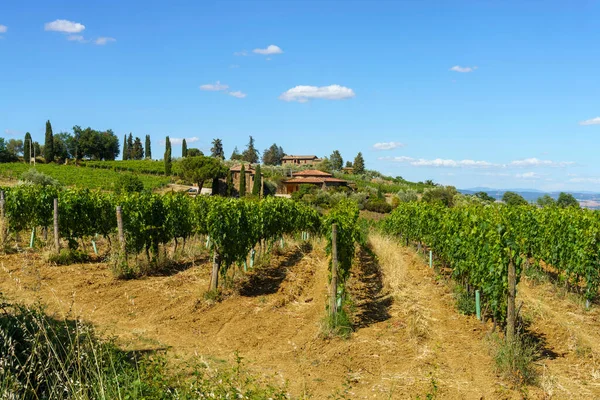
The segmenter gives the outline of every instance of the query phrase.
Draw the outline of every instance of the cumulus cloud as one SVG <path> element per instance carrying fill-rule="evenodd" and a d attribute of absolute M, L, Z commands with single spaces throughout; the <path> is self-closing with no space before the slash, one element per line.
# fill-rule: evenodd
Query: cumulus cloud
<path fill-rule="evenodd" d="M 569 182 L 578 183 L 587 183 L 600 184 L 600 178 L 594 177 L 576 177 L 578 178 L 573 178 L 569 180 Z"/>
<path fill-rule="evenodd" d="M 0 33 L 6 33 L 8 29 L 8 27 L 4 25 L 1 25 L 0 23 Z"/>
<path fill-rule="evenodd" d="M 404 146 L 405 145 L 399 142 L 378 142 L 373 145 L 374 150 L 390 150 Z"/>
<path fill-rule="evenodd" d="M 221 84 L 220 81 L 216 81 L 216 83 L 212 84 L 205 84 L 200 86 L 200 89 L 206 91 L 222 91 L 226 90 L 230 87 L 229 86 L 224 84 Z"/>
<path fill-rule="evenodd" d="M 550 160 L 543 160 L 535 158 L 526 158 L 528 159 L 516 160 L 512 161 L 508 166 L 517 167 L 536 167 L 540 166 L 553 167 L 564 167 L 576 164 L 573 162 L 558 162 Z"/>
<path fill-rule="evenodd" d="M 266 48 L 262 49 L 258 48 L 253 50 L 254 53 L 264 55 L 282 54 L 283 50 L 279 47 L 275 45 L 270 45 Z"/>
<path fill-rule="evenodd" d="M 450 70 L 451 71 L 462 73 L 467 73 L 474 72 L 474 71 L 479 68 L 477 66 L 469 67 L 463 67 L 458 65 L 451 67 Z"/>
<path fill-rule="evenodd" d="M 10 129 L 5 129 L 5 134 L 11 136 L 17 136 L 22 134 L 22 132 Z"/>
<path fill-rule="evenodd" d="M 591 125 L 600 125 L 600 117 L 595 117 L 597 118 L 594 118 L 583 121 L 582 121 L 578 124 L 584 126 Z"/>
<path fill-rule="evenodd" d="M 53 31 L 73 34 L 74 33 L 79 33 L 85 30 L 85 26 L 83 24 L 66 20 L 60 19 L 45 24 L 45 31 Z"/>
<path fill-rule="evenodd" d="M 548 160 L 542 160 L 535 158 L 531 158 L 520 160 L 515 160 L 508 163 L 493 163 L 488 161 L 467 159 L 459 160 L 437 158 L 433 159 L 414 158 L 405 156 L 399 157 L 381 157 L 378 159 L 406 164 L 417 167 L 433 167 L 456 168 L 497 168 L 501 169 L 510 168 L 554 167 L 566 167 L 574 165 L 574 162 L 560 162 Z"/>
<path fill-rule="evenodd" d="M 234 91 L 232 92 L 228 92 L 229 95 L 238 98 L 244 98 L 248 95 L 240 91 Z"/>
<path fill-rule="evenodd" d="M 178 146 L 182 145 L 184 138 L 170 138 L 170 142 L 172 146 Z M 185 138 L 186 142 L 186 144 L 194 143 L 199 141 L 199 137 L 192 137 L 190 138 Z M 165 141 L 164 139 L 159 141 L 160 145 L 165 145 Z"/>
<path fill-rule="evenodd" d="M 528 172 L 524 173 L 519 173 L 514 176 L 518 179 L 529 179 L 534 180 L 539 179 L 543 176 L 542 175 L 534 172 Z"/>
<path fill-rule="evenodd" d="M 79 35 L 69 35 L 67 38 L 67 40 L 71 41 L 75 41 L 78 42 L 83 43 L 87 42 L 84 38 L 83 36 Z"/>
<path fill-rule="evenodd" d="M 279 100 L 290 101 L 297 101 L 303 103 L 308 101 L 311 99 L 317 99 L 340 100 L 355 97 L 355 93 L 352 89 L 338 85 L 331 85 L 329 86 L 324 86 L 320 87 L 312 86 L 297 86 L 286 91 L 279 96 Z"/>
<path fill-rule="evenodd" d="M 108 43 L 117 41 L 115 40 L 117 39 L 110 37 L 98 37 L 94 42 L 94 44 L 99 45 L 105 45 Z"/>

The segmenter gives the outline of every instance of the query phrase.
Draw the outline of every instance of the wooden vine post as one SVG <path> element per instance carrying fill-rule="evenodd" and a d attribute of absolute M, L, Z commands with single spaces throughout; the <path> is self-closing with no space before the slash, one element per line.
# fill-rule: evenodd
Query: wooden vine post
<path fill-rule="evenodd" d="M 58 254 L 60 251 L 60 247 L 59 226 L 58 203 L 58 199 L 54 197 L 53 204 L 53 216 L 54 242 L 55 250 Z"/>
<path fill-rule="evenodd" d="M 213 259 L 212 273 L 210 283 L 210 290 L 217 290 L 218 286 L 218 279 L 221 261 L 221 257 L 219 253 L 218 253 L 215 248 L 214 252 Z"/>
<path fill-rule="evenodd" d="M 511 256 L 508 268 L 508 294 L 507 315 L 507 319 L 506 338 L 508 342 L 512 342 L 515 337 L 515 328 L 516 312 L 515 308 L 516 284 L 516 274 L 514 262 Z"/>
<path fill-rule="evenodd" d="M 118 230 L 118 234 L 120 246 L 120 250 L 121 256 L 125 256 L 126 243 L 125 242 L 123 223 L 122 212 L 122 207 L 117 205 L 116 209 L 117 223 Z"/>
<path fill-rule="evenodd" d="M 0 191 L 0 217 L 4 218 L 5 216 L 5 203 L 4 190 Z"/>
<path fill-rule="evenodd" d="M 331 276 L 331 282 L 330 305 L 330 314 L 335 317 L 337 314 L 337 297 L 338 275 L 338 266 L 337 243 L 337 224 L 332 224 L 332 247 L 331 251 L 332 255 Z"/>

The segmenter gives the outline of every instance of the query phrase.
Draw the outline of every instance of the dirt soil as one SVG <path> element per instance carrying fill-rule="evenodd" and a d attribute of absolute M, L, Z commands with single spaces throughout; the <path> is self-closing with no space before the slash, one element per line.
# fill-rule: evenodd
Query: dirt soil
<path fill-rule="evenodd" d="M 598 312 L 585 312 L 567 298 L 560 299 L 545 286 L 520 285 L 521 296 L 526 302 L 522 312 L 539 314 L 531 328 L 545 338 L 545 350 L 554 357 L 541 360 L 544 366 L 543 385 L 515 392 L 496 373 L 485 337 L 490 327 L 457 312 L 448 286 L 437 278 L 419 254 L 374 234 L 371 238 L 372 252 L 360 251 L 348 284 L 353 304 L 353 322 L 355 330 L 350 339 L 326 339 L 320 334 L 327 296 L 328 265 L 323 242 L 312 241 L 311 246 L 289 245 L 281 254 L 272 256 L 270 263 L 238 282 L 238 289 L 218 303 L 210 304 L 203 296 L 209 284 L 210 264 L 207 258 L 199 259 L 183 268 L 161 275 L 126 281 L 114 280 L 107 264 L 97 263 L 57 267 L 48 265 L 41 254 L 28 252 L 0 256 L 0 291 L 9 300 L 45 304 L 50 312 L 63 316 L 78 317 L 91 322 L 105 335 L 115 335 L 123 348 L 139 350 L 165 349 L 175 358 L 201 357 L 208 360 L 232 360 L 237 350 L 248 368 L 281 384 L 286 383 L 293 398 L 412 399 L 418 398 L 469 399 L 557 398 L 599 398 L 597 358 L 599 347 Z"/>

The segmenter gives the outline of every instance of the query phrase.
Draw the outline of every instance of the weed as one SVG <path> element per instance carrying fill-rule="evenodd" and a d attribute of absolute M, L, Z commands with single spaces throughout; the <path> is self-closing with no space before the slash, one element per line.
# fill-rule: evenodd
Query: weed
<path fill-rule="evenodd" d="M 328 314 L 324 319 L 322 323 L 322 329 L 321 329 L 323 336 L 327 338 L 337 336 L 345 339 L 349 338 L 352 332 L 352 324 L 348 314 L 344 307 L 341 307 L 335 316 Z"/>
<path fill-rule="evenodd" d="M 88 262 L 90 258 L 88 254 L 78 250 L 63 249 L 58 253 L 51 253 L 48 257 L 48 262 L 52 263 L 56 265 L 69 265 L 71 264 Z"/>
<path fill-rule="evenodd" d="M 475 296 L 471 294 L 460 285 L 454 285 L 454 296 L 456 300 L 456 305 L 458 310 L 461 314 L 468 315 L 473 315 L 476 311 L 476 307 Z"/>
<path fill-rule="evenodd" d="M 539 347 L 530 336 L 519 334 L 510 342 L 506 340 L 501 340 L 496 335 L 493 339 L 495 342 L 495 352 L 494 357 L 497 369 L 506 380 L 512 383 L 516 388 L 526 384 L 532 384 L 536 383 L 538 376 L 538 372 L 534 365 L 534 361 L 539 357 Z"/>

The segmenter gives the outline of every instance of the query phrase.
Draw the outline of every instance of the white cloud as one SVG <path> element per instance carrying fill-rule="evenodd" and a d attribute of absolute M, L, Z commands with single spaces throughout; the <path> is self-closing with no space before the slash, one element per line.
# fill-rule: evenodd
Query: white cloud
<path fill-rule="evenodd" d="M 569 182 L 578 183 L 589 183 L 600 184 L 600 178 L 590 177 L 580 177 L 578 178 L 573 178 L 569 180 Z"/>
<path fill-rule="evenodd" d="M 411 157 L 401 156 L 399 157 L 381 157 L 378 159 L 402 163 L 417 167 L 434 167 L 457 168 L 486 168 L 498 166 L 498 164 L 494 164 L 486 161 L 480 161 L 467 159 L 461 160 L 444 159 L 438 158 L 429 160 L 421 158 L 417 159 Z"/>
<path fill-rule="evenodd" d="M 232 92 L 228 92 L 229 95 L 238 98 L 244 98 L 248 95 L 240 91 L 234 91 Z"/>
<path fill-rule="evenodd" d="M 178 146 L 182 145 L 184 138 L 170 138 L 170 142 L 172 146 Z M 186 144 L 194 143 L 199 141 L 199 137 L 192 137 L 190 138 L 185 138 L 186 142 Z M 164 139 L 159 141 L 160 145 L 165 145 L 165 141 Z"/>
<path fill-rule="evenodd" d="M 82 24 L 66 20 L 59 19 L 45 24 L 45 31 L 53 31 L 67 33 L 79 33 L 85 30 L 85 26 Z"/>
<path fill-rule="evenodd" d="M 450 72 L 451 71 L 462 73 L 467 73 L 475 71 L 475 70 L 479 68 L 477 66 L 471 67 L 462 67 L 457 65 L 450 68 Z"/>
<path fill-rule="evenodd" d="M 302 103 L 306 102 L 310 99 L 319 99 L 340 100 L 355 97 L 355 93 L 352 89 L 338 85 L 331 85 L 322 87 L 310 86 L 297 86 L 286 91 L 279 96 L 279 100 L 290 101 L 297 101 Z"/>
<path fill-rule="evenodd" d="M 535 167 L 539 166 L 552 167 L 564 167 L 576 164 L 573 162 L 559 162 L 548 160 L 542 160 L 535 158 L 526 158 L 528 159 L 516 160 L 511 162 L 508 166 L 515 167 Z"/>
<path fill-rule="evenodd" d="M 4 25 L 0 25 L 0 33 L 6 33 L 8 29 L 8 27 Z"/>
<path fill-rule="evenodd" d="M 282 54 L 283 50 L 279 47 L 275 45 L 270 45 L 266 48 L 262 49 L 258 48 L 253 50 L 254 53 L 263 55 Z"/>
<path fill-rule="evenodd" d="M 81 43 L 85 43 L 87 42 L 84 38 L 83 36 L 79 35 L 69 35 L 67 38 L 67 40 L 72 41 L 76 41 Z"/>
<path fill-rule="evenodd" d="M 99 37 L 93 42 L 97 45 L 105 45 L 108 43 L 117 41 L 116 40 L 116 39 L 111 37 Z"/>
<path fill-rule="evenodd" d="M 248 54 L 246 50 L 242 50 L 244 51 L 234 52 L 233 55 L 236 56 L 247 56 Z"/>
<path fill-rule="evenodd" d="M 5 134 L 11 136 L 17 136 L 23 134 L 19 131 L 18 131 L 10 129 L 5 129 Z"/>
<path fill-rule="evenodd" d="M 582 121 L 578 124 L 584 126 L 591 125 L 600 125 L 600 117 L 596 117 L 588 120 Z"/>
<path fill-rule="evenodd" d="M 374 144 L 373 147 L 376 150 L 390 150 L 404 146 L 405 145 L 399 142 L 380 142 Z"/>
<path fill-rule="evenodd" d="M 216 83 L 212 84 L 205 84 L 200 86 L 200 89 L 206 91 L 221 91 L 226 90 L 230 87 L 229 86 L 224 84 L 221 84 L 220 81 L 216 81 Z"/>
<path fill-rule="evenodd" d="M 534 172 L 528 172 L 524 173 L 519 173 L 514 176 L 518 179 L 532 179 L 534 180 L 539 179 L 543 176 L 539 174 Z"/>

